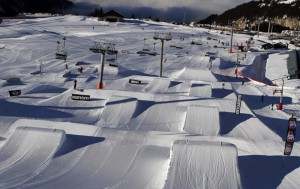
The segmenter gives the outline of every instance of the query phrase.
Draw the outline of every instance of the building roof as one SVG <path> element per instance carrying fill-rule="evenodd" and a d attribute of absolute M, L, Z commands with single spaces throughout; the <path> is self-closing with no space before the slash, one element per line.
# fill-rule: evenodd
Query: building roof
<path fill-rule="evenodd" d="M 111 10 L 109 11 L 102 16 L 103 17 L 107 17 L 111 16 L 116 17 L 124 18 L 124 16 L 114 10 Z"/>

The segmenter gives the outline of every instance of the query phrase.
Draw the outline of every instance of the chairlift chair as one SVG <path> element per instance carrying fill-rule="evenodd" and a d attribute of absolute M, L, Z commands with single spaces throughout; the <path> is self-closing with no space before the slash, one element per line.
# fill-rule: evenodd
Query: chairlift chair
<path fill-rule="evenodd" d="M 142 50 L 143 51 L 148 51 L 146 52 L 150 51 L 150 46 L 149 45 L 145 45 Z"/>
<path fill-rule="evenodd" d="M 55 58 L 59 60 L 66 60 L 67 58 L 67 52 L 61 51 L 60 51 L 56 53 L 56 57 Z"/>
<path fill-rule="evenodd" d="M 55 58 L 61 60 L 65 60 L 66 62 L 67 56 L 67 52 L 65 50 L 65 42 L 66 38 L 64 36 L 63 41 L 64 39 L 64 44 L 61 44 L 58 40 L 57 43 L 57 50 Z"/>

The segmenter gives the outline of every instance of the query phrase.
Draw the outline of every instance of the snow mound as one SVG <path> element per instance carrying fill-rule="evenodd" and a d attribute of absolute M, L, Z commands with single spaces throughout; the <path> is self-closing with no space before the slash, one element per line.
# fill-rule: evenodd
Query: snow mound
<path fill-rule="evenodd" d="M 287 75 L 289 74 L 287 68 L 287 60 L 289 56 L 289 54 L 281 54 L 277 53 L 275 54 L 271 54 L 267 60 L 266 67 L 266 72 L 265 74 L 266 78 L 267 78 L 273 81 L 274 79 L 275 81 L 273 82 L 279 82 L 281 81 L 277 79 L 280 78 L 285 75 Z"/>
<path fill-rule="evenodd" d="M 207 84 L 193 83 L 191 87 L 191 89 L 189 95 L 189 96 L 193 96 L 206 98 L 210 98 L 212 95 L 212 86 Z"/>
<path fill-rule="evenodd" d="M 188 96 L 190 91 L 191 85 L 191 81 L 171 81 L 171 82 L 167 91 L 167 94 L 181 95 L 185 95 Z"/>
<path fill-rule="evenodd" d="M 50 109 L 47 114 L 57 121 L 62 121 L 66 122 L 68 121 L 72 122 L 76 120 L 77 123 L 94 124 L 98 122 L 101 114 L 103 110 L 104 106 L 108 99 L 104 98 L 99 99 L 99 98 L 94 90 L 87 90 L 81 91 L 69 89 L 60 94 L 52 97 L 46 100 L 41 101 L 38 105 L 46 106 Z M 72 94 L 77 95 L 90 95 L 90 100 L 88 101 L 76 100 L 72 100 Z M 45 113 L 43 112 L 37 112 L 37 114 L 41 114 L 41 118 Z M 88 106 L 90 108 L 85 108 Z M 49 111 L 53 109 L 53 111 Z M 69 107 L 71 108 L 64 108 Z"/>
<path fill-rule="evenodd" d="M 237 148 L 231 144 L 219 142 L 213 143 L 209 142 L 187 141 L 183 141 L 179 140 L 174 142 L 169 172 L 164 189 L 170 188 L 174 189 L 191 188 L 189 189 L 208 188 L 226 188 L 230 189 L 241 188 L 240 177 L 237 164 Z"/>
<path fill-rule="evenodd" d="M 266 67 L 267 61 L 269 57 L 267 54 L 262 54 L 257 56 L 256 56 L 253 61 L 252 65 L 246 67 L 240 71 L 239 75 L 250 79 L 256 81 L 271 85 L 272 85 L 272 82 L 268 80 L 265 76 L 266 72 Z"/>
<path fill-rule="evenodd" d="M 134 182 L 129 184 L 135 184 L 139 182 L 149 184 L 151 185 L 151 180 L 145 180 L 152 176 L 152 179 L 156 175 L 160 175 L 159 171 L 161 171 L 161 163 L 155 161 L 154 164 L 158 164 L 150 175 L 147 176 L 147 171 L 149 166 L 143 167 L 136 167 L 136 165 L 140 165 L 146 159 L 147 161 L 147 152 L 151 154 L 151 149 L 146 151 L 143 147 L 147 132 L 131 132 L 107 128 L 103 128 L 96 133 L 93 137 L 85 137 L 81 138 L 80 136 L 74 137 L 69 141 L 70 145 L 78 144 L 80 147 L 68 153 L 62 150 L 62 154 L 52 160 L 47 169 L 42 170 L 38 176 L 29 180 L 25 185 L 29 188 L 63 188 L 89 188 L 117 188 L 117 185 L 127 181 L 123 178 L 128 175 L 126 178 Z M 161 155 L 160 149 L 156 150 L 154 148 L 153 154 L 158 160 L 164 156 Z M 133 169 L 142 171 L 136 173 L 131 177 L 127 174 Z M 141 176 L 141 180 L 131 178 L 139 174 Z M 141 187 L 136 186 L 132 188 L 144 188 L 143 184 Z M 87 145 L 80 146 L 83 143 Z"/>
<path fill-rule="evenodd" d="M 119 96 L 111 96 L 105 106 L 102 114 L 101 119 L 99 124 L 105 126 L 105 127 L 116 128 L 123 126 L 127 123 L 129 122 L 133 115 L 137 106 L 138 102 L 136 98 L 127 97 Z"/>
<path fill-rule="evenodd" d="M 189 106 L 187 110 L 187 112 L 184 130 L 187 132 L 194 133 L 211 136 L 215 136 L 219 133 L 220 127 L 220 122 L 219 111 L 217 107 L 194 106 Z"/>
<path fill-rule="evenodd" d="M 44 169 L 64 142 L 65 138 L 65 132 L 61 130 L 51 129 L 42 129 L 27 127 L 18 127 L 14 132 L 8 140 L 1 149 L 0 158 L 0 187 L 2 188 L 6 186 L 12 186 L 23 182 L 35 175 L 37 175 L 39 171 Z"/>
<path fill-rule="evenodd" d="M 112 82 L 106 89 L 115 90 L 125 91 L 129 91 L 144 92 L 144 90 L 147 86 L 152 80 L 152 78 L 144 76 L 139 76 L 135 75 L 133 76 L 127 77 L 123 79 L 118 79 Z M 129 80 L 137 80 L 141 81 L 141 84 L 135 84 L 129 83 Z"/>
<path fill-rule="evenodd" d="M 178 102 L 153 102 L 154 104 L 152 105 L 139 115 L 135 118 L 130 121 L 128 125 L 131 127 L 133 127 L 132 130 L 153 131 L 169 131 L 173 132 L 177 131 L 182 131 L 184 124 L 186 113 L 186 107 L 180 106 Z M 144 105 L 140 101 L 140 106 L 149 106 L 149 102 L 144 101 Z"/>
<path fill-rule="evenodd" d="M 146 92 L 151 93 L 166 93 L 170 84 L 170 79 L 158 78 L 154 78 L 150 84 L 145 90 Z"/>
<path fill-rule="evenodd" d="M 188 65 L 187 64 L 187 68 L 191 69 L 195 69 L 208 70 L 211 66 L 211 58 L 208 56 L 195 56 L 193 57 L 192 57 Z"/>
<path fill-rule="evenodd" d="M 216 82 L 217 80 L 214 76 L 211 71 L 202 70 L 198 70 L 186 68 L 184 68 L 184 70 L 180 76 L 179 75 L 179 79 L 186 80 L 192 80 L 201 81 Z"/>

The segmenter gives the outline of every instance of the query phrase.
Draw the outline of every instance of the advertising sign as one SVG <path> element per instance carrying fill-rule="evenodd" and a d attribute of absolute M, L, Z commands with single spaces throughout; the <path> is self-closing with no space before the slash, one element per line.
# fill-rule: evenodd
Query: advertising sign
<path fill-rule="evenodd" d="M 295 138 L 296 130 L 296 118 L 292 117 L 293 118 L 290 118 L 288 122 L 288 126 L 287 130 L 285 146 L 284 151 L 284 155 L 290 155 L 292 151 L 293 146 Z"/>
<path fill-rule="evenodd" d="M 112 67 L 118 67 L 118 65 L 111 63 L 107 64 Z"/>
<path fill-rule="evenodd" d="M 90 95 L 86 95 L 72 94 L 72 98 L 71 96 L 72 100 L 76 100 L 89 101 L 90 99 Z"/>
<path fill-rule="evenodd" d="M 12 96 L 17 96 L 21 95 L 21 90 L 11 90 L 10 92 L 9 90 L 9 95 Z"/>
<path fill-rule="evenodd" d="M 139 80 L 133 79 L 129 79 L 129 83 L 134 84 L 141 84 L 141 81 Z"/>

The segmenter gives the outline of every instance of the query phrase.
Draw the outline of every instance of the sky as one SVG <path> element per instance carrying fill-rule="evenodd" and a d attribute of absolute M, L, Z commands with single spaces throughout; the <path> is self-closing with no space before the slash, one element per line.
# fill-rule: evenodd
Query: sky
<path fill-rule="evenodd" d="M 76 5 L 78 11 L 87 11 L 94 8 L 98 6 L 103 8 L 104 12 L 108 11 L 113 8 L 125 16 L 130 16 L 133 14 L 137 17 L 147 17 L 151 16 L 153 18 L 158 17 L 162 20 L 170 21 L 172 19 L 179 22 L 184 20 L 187 22 L 193 21 L 197 21 L 205 18 L 211 14 L 220 14 L 227 10 L 249 1 L 250 0 L 191 0 L 187 1 L 177 0 L 163 0 L 165 1 L 157 0 L 116 0 L 112 1 L 108 0 L 72 0 Z M 182 14 L 178 14 L 181 10 Z"/>

